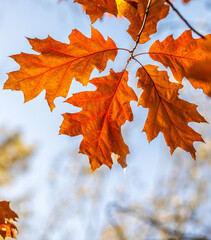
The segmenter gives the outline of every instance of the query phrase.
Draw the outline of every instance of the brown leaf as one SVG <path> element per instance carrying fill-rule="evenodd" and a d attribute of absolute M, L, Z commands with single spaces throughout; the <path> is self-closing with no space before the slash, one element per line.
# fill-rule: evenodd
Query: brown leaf
<path fill-rule="evenodd" d="M 130 21 L 130 25 L 128 30 L 127 30 L 135 42 L 137 40 L 137 36 L 141 28 L 145 14 L 148 2 L 148 0 L 137 0 L 129 1 L 117 0 L 118 12 Z M 159 21 L 167 16 L 169 11 L 169 7 L 166 3 L 165 5 L 165 0 L 152 0 L 146 24 L 141 36 L 139 43 L 144 43 L 150 40 L 150 35 L 156 33 L 157 29 L 157 24 Z"/>
<path fill-rule="evenodd" d="M 126 167 L 126 156 L 129 152 L 128 146 L 125 144 L 121 134 L 121 127 L 125 122 L 126 120 L 131 121 L 133 120 L 133 116 L 130 105 L 130 101 L 136 101 L 137 98 L 133 90 L 127 85 L 128 77 L 128 72 L 126 71 L 115 73 L 112 69 L 109 75 L 107 76 L 92 79 L 90 82 L 96 86 L 98 90 L 78 93 L 69 98 L 66 102 L 67 102 L 83 109 L 79 112 L 73 114 L 67 113 L 63 115 L 64 119 L 60 130 L 60 134 L 66 134 L 72 136 L 83 135 L 83 139 L 80 146 L 80 153 L 87 154 L 89 158 L 92 170 L 94 170 L 104 164 L 111 168 L 112 164 L 111 154 L 113 153 L 119 156 L 117 160 L 123 168 Z"/>
<path fill-rule="evenodd" d="M 8 74 L 9 78 L 4 85 L 4 89 L 20 90 L 24 93 L 25 101 L 26 102 L 34 98 L 38 95 L 45 89 L 46 91 L 46 100 L 47 100 L 51 110 L 53 110 L 55 106 L 54 101 L 56 97 L 66 97 L 68 93 L 73 78 L 87 86 L 91 73 L 96 67 L 100 72 L 104 70 L 109 59 L 114 60 L 117 54 L 117 48 L 113 40 L 109 38 L 106 42 L 103 37 L 96 29 L 92 28 L 92 37 L 88 38 L 78 31 L 74 29 L 69 37 L 70 44 L 67 44 L 56 41 L 49 37 L 43 40 L 35 39 L 29 39 L 30 43 L 35 51 L 42 53 L 39 55 L 22 53 L 11 57 L 21 66 L 20 70 Z"/>
<path fill-rule="evenodd" d="M 0 237 L 1 235 L 4 239 L 5 238 L 7 237 L 16 238 L 15 233 L 17 232 L 17 228 L 14 224 L 13 221 L 17 221 L 16 220 L 18 217 L 16 213 L 10 209 L 9 204 L 9 202 L 5 201 L 1 201 L 0 204 Z"/>
<path fill-rule="evenodd" d="M 102 18 L 103 14 L 106 12 L 114 15 L 117 16 L 117 8 L 116 1 L 114 0 L 79 0 L 75 0 L 73 1 L 82 4 L 85 9 L 86 13 L 87 14 L 89 15 L 92 23 L 93 24 L 97 19 Z"/>
<path fill-rule="evenodd" d="M 191 128 L 188 125 L 189 122 L 207 122 L 196 110 L 197 106 L 178 98 L 178 92 L 182 87 L 182 85 L 175 83 L 169 82 L 169 78 L 166 71 L 158 71 L 156 66 L 151 65 L 147 65 L 137 70 L 137 76 L 139 77 L 138 86 L 143 88 L 143 92 L 140 98 L 138 103 L 145 108 L 149 108 L 148 116 L 143 130 L 146 134 L 149 142 L 153 140 L 157 136 L 159 132 L 162 132 L 164 136 L 167 145 L 171 147 L 170 148 L 171 155 L 177 147 L 179 147 L 190 153 L 193 158 L 196 159 L 195 154 L 195 149 L 193 146 L 194 141 L 203 141 L 201 135 L 196 132 Z"/>
<path fill-rule="evenodd" d="M 195 79 L 191 77 L 188 73 L 189 69 L 195 64 L 199 64 L 204 61 L 207 61 L 210 57 L 210 52 L 207 51 L 205 47 L 200 45 L 206 40 L 201 39 L 195 39 L 193 38 L 190 30 L 185 32 L 178 38 L 174 40 L 172 35 L 167 37 L 163 42 L 157 41 L 153 43 L 149 50 L 150 56 L 153 60 L 157 61 L 163 64 L 167 68 L 168 66 L 171 70 L 175 79 L 181 84 L 183 78 L 186 76 L 194 88 L 201 88 L 205 94 L 210 95 L 211 83 L 210 78 L 206 79 Z M 211 35 L 205 36 L 210 39 Z"/>

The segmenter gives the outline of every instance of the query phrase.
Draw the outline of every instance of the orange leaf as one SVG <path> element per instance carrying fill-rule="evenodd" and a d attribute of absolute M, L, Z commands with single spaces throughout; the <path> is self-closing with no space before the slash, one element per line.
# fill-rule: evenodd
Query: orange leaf
<path fill-rule="evenodd" d="M 2 236 L 4 238 L 8 237 L 15 238 L 16 238 L 15 234 L 17 231 L 17 229 L 13 222 L 14 220 L 15 222 L 18 217 L 17 214 L 11 210 L 9 206 L 9 202 L 5 201 L 1 201 L 0 204 L 0 236 Z"/>
<path fill-rule="evenodd" d="M 203 141 L 201 135 L 196 132 L 191 128 L 188 125 L 189 122 L 206 122 L 206 120 L 197 112 L 196 108 L 197 106 L 178 98 L 178 92 L 182 87 L 182 85 L 170 82 L 166 71 L 158 71 L 156 66 L 151 65 L 147 65 L 137 70 L 137 76 L 139 77 L 138 86 L 143 88 L 143 92 L 139 100 L 139 105 L 141 105 L 145 108 L 149 108 L 148 116 L 144 127 L 143 131 L 145 131 L 149 142 L 157 136 L 159 132 L 162 132 L 164 136 L 167 145 L 171 147 L 170 148 L 171 155 L 178 146 L 186 151 L 190 152 L 191 156 L 195 159 L 195 150 L 193 146 L 194 141 Z"/>
<path fill-rule="evenodd" d="M 188 69 L 187 70 L 186 78 L 190 79 L 188 78 L 194 79 L 194 87 L 197 88 L 201 88 L 201 86 L 205 86 L 203 88 L 204 93 L 210 97 L 211 97 L 211 37 L 208 37 L 210 38 L 206 40 L 201 42 L 201 46 L 207 51 L 207 59 L 202 61 L 198 63 L 195 63 Z"/>
<path fill-rule="evenodd" d="M 40 55 L 20 53 L 22 54 L 11 56 L 21 67 L 19 71 L 9 73 L 9 78 L 4 85 L 4 89 L 20 90 L 24 93 L 25 101 L 26 102 L 34 98 L 38 95 L 45 89 L 46 91 L 46 98 L 51 110 L 55 108 L 54 99 L 57 97 L 66 97 L 68 93 L 73 78 L 85 85 L 87 85 L 92 71 L 96 67 L 100 72 L 104 70 L 109 59 L 114 60 L 117 54 L 117 48 L 113 40 L 109 38 L 106 42 L 103 37 L 96 29 L 92 28 L 92 37 L 88 38 L 78 31 L 74 29 L 69 37 L 70 44 L 67 44 L 56 41 L 49 37 L 43 40 L 35 39 L 29 39 L 30 43 L 35 51 L 41 53 Z"/>
<path fill-rule="evenodd" d="M 86 13 L 87 14 L 89 15 L 92 23 L 93 24 L 97 19 L 102 18 L 102 17 L 105 12 L 110 13 L 116 16 L 117 16 L 117 8 L 116 1 L 114 0 L 79 0 L 75 0 L 73 1 L 81 4 L 84 6 Z"/>
<path fill-rule="evenodd" d="M 137 40 L 137 36 L 141 28 L 145 14 L 148 2 L 148 0 L 137 0 L 129 1 L 117 0 L 118 12 L 129 20 L 131 24 L 130 25 L 128 30 L 127 30 L 135 42 Z M 159 21 L 167 16 L 169 11 L 169 7 L 166 3 L 165 5 L 165 0 L 152 0 L 146 24 L 141 36 L 139 43 L 144 43 L 150 40 L 150 35 L 156 33 L 157 29 L 157 24 Z"/>
<path fill-rule="evenodd" d="M 188 3 L 192 0 L 182 0 L 182 2 L 187 3 Z M 174 0 L 171 0 L 169 1 L 174 2 Z"/>
<path fill-rule="evenodd" d="M 173 39 L 172 35 L 167 37 L 163 42 L 157 41 L 151 45 L 149 52 L 152 59 L 161 63 L 167 68 L 168 67 L 170 68 L 176 80 L 181 83 L 183 78 L 188 75 L 189 68 L 193 66 L 194 64 L 198 64 L 203 61 L 208 61 L 206 60 L 210 57 L 210 53 L 203 47 L 201 45 L 204 40 L 200 38 L 201 39 L 195 39 L 193 38 L 190 30 L 184 32 L 177 40 Z M 202 80 L 195 79 L 190 76 L 188 79 L 194 88 L 201 88 L 205 94 L 210 95 L 211 84 L 210 77 L 207 82 L 207 80 L 201 79 Z M 210 38 L 211 35 L 208 35 L 205 37 Z"/>
<path fill-rule="evenodd" d="M 93 79 L 89 81 L 97 87 L 96 91 L 83 92 L 75 94 L 65 102 L 67 102 L 83 109 L 79 112 L 73 114 L 67 113 L 63 115 L 64 119 L 60 130 L 60 134 L 66 134 L 72 136 L 83 135 L 83 139 L 80 146 L 80 153 L 87 154 L 89 158 L 92 170 L 94 170 L 104 164 L 111 168 L 112 164 L 111 154 L 114 153 L 119 156 L 117 160 L 123 168 L 126 167 L 126 156 L 129 152 L 128 146 L 125 144 L 121 134 L 121 127 L 125 122 L 126 120 L 131 121 L 133 120 L 133 116 L 130 105 L 130 101 L 135 100 L 136 102 L 137 98 L 133 90 L 127 85 L 128 77 L 128 72 L 124 70 L 124 71 L 116 74 L 112 69 L 108 76 Z"/>

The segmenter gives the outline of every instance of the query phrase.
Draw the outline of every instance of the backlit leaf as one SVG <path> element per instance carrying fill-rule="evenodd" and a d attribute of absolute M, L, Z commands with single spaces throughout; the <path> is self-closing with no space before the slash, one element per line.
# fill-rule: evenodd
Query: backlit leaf
<path fill-rule="evenodd" d="M 117 8 L 116 1 L 114 0 L 79 0 L 75 0 L 73 1 L 81 4 L 84 6 L 86 13 L 87 14 L 89 15 L 92 23 L 94 23 L 97 19 L 102 18 L 103 14 L 106 12 L 114 15 L 117 16 Z"/>
<path fill-rule="evenodd" d="M 67 102 L 83 109 L 79 112 L 73 114 L 67 113 L 63 115 L 64 119 L 60 130 L 60 134 L 66 134 L 72 136 L 83 135 L 83 139 L 81 143 L 79 152 L 88 155 L 92 170 L 94 170 L 104 164 L 111 168 L 112 164 L 113 164 L 111 156 L 112 152 L 118 156 L 117 160 L 124 169 L 127 166 L 126 161 L 126 156 L 129 152 L 128 146 L 124 142 L 121 132 L 121 127 L 125 122 L 126 120 L 131 121 L 133 120 L 133 116 L 130 105 L 130 101 L 136 101 L 137 98 L 133 90 L 127 85 L 128 77 L 127 70 L 116 74 L 112 69 L 108 76 L 92 79 L 90 82 L 96 86 L 98 90 L 78 93 L 69 98 L 66 102 Z"/>
<path fill-rule="evenodd" d="M 187 68 L 186 78 L 191 79 L 193 79 L 194 87 L 197 88 L 203 88 L 200 86 L 204 86 L 203 89 L 204 93 L 208 96 L 211 97 L 211 37 L 208 38 L 210 39 L 207 39 L 201 42 L 201 47 L 203 47 L 207 52 L 207 59 L 193 64 L 188 70 Z"/>
<path fill-rule="evenodd" d="M 106 42 L 103 37 L 96 29 L 92 28 L 92 34 L 91 38 L 87 38 L 83 34 L 74 29 L 69 37 L 70 44 L 61 43 L 49 37 L 43 40 L 35 39 L 29 39 L 30 43 L 35 51 L 42 53 L 39 55 L 22 53 L 11 57 L 21 66 L 20 70 L 8 74 L 9 78 L 4 85 L 4 89 L 20 90 L 24 93 L 25 101 L 26 102 L 34 98 L 38 95 L 45 89 L 46 91 L 46 99 L 52 111 L 55 107 L 54 100 L 57 97 L 66 97 L 68 93 L 73 78 L 87 86 L 91 73 L 96 67 L 100 72 L 104 70 L 109 59 L 114 60 L 117 54 L 117 49 L 115 43 L 109 37 Z"/>
<path fill-rule="evenodd" d="M 137 0 L 129 1 L 117 0 L 118 12 L 130 21 L 130 25 L 128 30 L 127 30 L 135 42 L 137 40 L 137 36 L 141 28 L 146 10 L 148 2 L 148 0 Z M 167 16 L 169 11 L 169 7 L 166 3 L 165 5 L 165 0 L 152 0 L 146 24 L 141 36 L 139 43 L 144 43 L 150 40 L 150 35 L 156 33 L 157 29 L 157 24 L 159 21 Z"/>
<path fill-rule="evenodd" d="M 16 238 L 15 233 L 17 232 L 17 228 L 13 222 L 14 220 L 15 222 L 18 217 L 17 214 L 11 210 L 9 206 L 9 202 L 5 201 L 1 201 L 0 204 L 0 237 L 1 235 L 4 239 L 5 238 L 7 237 Z"/>
<path fill-rule="evenodd" d="M 204 61 L 206 62 L 210 57 L 210 52 L 206 48 L 202 46 L 202 42 L 206 41 L 201 38 L 199 39 L 195 39 L 193 38 L 190 30 L 185 32 L 178 38 L 174 40 L 172 35 L 167 37 L 163 42 L 157 41 L 151 45 L 149 52 L 152 59 L 161 63 L 167 68 L 168 66 L 172 72 L 175 79 L 180 83 L 182 83 L 182 79 L 186 76 L 194 88 L 201 88 L 205 94 L 210 95 L 211 83 L 210 79 L 195 79 L 191 77 L 188 73 L 189 69 L 195 64 L 199 64 Z M 211 35 L 208 35 L 205 37 L 210 38 Z"/>
<path fill-rule="evenodd" d="M 191 156 L 195 159 L 195 150 L 193 146 L 194 141 L 203 141 L 201 135 L 196 132 L 190 127 L 188 125 L 189 122 L 206 122 L 206 120 L 197 112 L 196 108 L 197 106 L 178 98 L 178 92 L 183 86 L 180 84 L 170 82 L 166 71 L 158 71 L 156 66 L 151 65 L 147 65 L 137 70 L 137 76 L 139 77 L 138 86 L 143 88 L 143 92 L 140 98 L 138 103 L 145 108 L 149 108 L 147 119 L 143 130 L 146 134 L 149 142 L 156 138 L 160 131 L 163 133 L 166 143 L 170 148 L 171 155 L 178 146 L 186 151 L 190 152 Z"/>

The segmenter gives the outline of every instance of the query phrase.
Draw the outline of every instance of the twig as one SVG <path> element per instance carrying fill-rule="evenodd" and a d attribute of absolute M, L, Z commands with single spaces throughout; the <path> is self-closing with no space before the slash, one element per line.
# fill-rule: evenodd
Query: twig
<path fill-rule="evenodd" d="M 127 214 L 137 219 L 142 221 L 147 224 L 157 229 L 162 231 L 170 236 L 180 236 L 181 234 L 181 232 L 177 230 L 171 229 L 167 227 L 165 227 L 163 223 L 157 218 L 152 216 L 147 210 L 142 208 L 140 212 L 139 212 L 136 210 L 129 208 L 125 207 L 121 207 L 121 206 L 115 203 L 112 206 L 116 212 Z M 178 239 L 180 239 L 179 237 Z"/>
<path fill-rule="evenodd" d="M 178 15 L 185 23 L 190 29 L 202 38 L 205 39 L 205 37 L 192 27 L 187 21 L 180 13 L 169 0 L 165 0 L 172 8 Z"/>
<path fill-rule="evenodd" d="M 136 48 L 139 43 L 140 38 L 145 26 L 149 12 L 150 7 L 152 0 L 149 0 L 147 5 L 144 17 L 141 28 L 137 36 L 137 39 L 135 44 L 131 52 L 130 58 L 128 59 L 127 64 L 128 66 L 128 64 L 133 57 L 133 54 Z"/>
<path fill-rule="evenodd" d="M 113 204 L 111 203 L 107 205 L 107 216 L 111 225 L 114 229 L 117 235 L 120 240 L 127 240 L 127 238 L 125 236 L 124 232 L 122 228 L 117 222 L 113 216 L 112 212 Z"/>

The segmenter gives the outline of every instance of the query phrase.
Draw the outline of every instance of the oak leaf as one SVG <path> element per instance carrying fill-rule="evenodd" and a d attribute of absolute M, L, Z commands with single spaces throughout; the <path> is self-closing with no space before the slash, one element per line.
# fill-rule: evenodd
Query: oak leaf
<path fill-rule="evenodd" d="M 87 14 L 89 15 L 92 23 L 93 24 L 97 19 L 102 18 L 103 14 L 106 13 L 106 12 L 114 15 L 117 16 L 117 8 L 116 1 L 114 0 L 79 0 L 75 0 L 73 1 L 82 4 L 85 9 L 86 13 Z"/>
<path fill-rule="evenodd" d="M 183 3 L 188 3 L 192 0 L 182 0 Z M 174 2 L 174 0 L 170 0 L 170 2 Z"/>
<path fill-rule="evenodd" d="M 211 37 L 208 38 L 210 39 L 207 39 L 201 42 L 201 46 L 207 51 L 207 59 L 200 62 L 195 63 L 187 70 L 186 77 L 186 78 L 190 79 L 188 78 L 194 79 L 195 84 L 198 84 L 198 87 L 196 88 L 200 88 L 201 85 L 206 84 L 206 87 L 204 87 L 204 93 L 210 97 L 211 97 L 211 55 Z"/>
<path fill-rule="evenodd" d="M 123 72 L 115 73 L 111 68 L 110 75 L 93 79 L 89 82 L 96 86 L 98 90 L 78 93 L 65 101 L 83 109 L 80 112 L 72 114 L 69 113 L 63 114 L 64 119 L 60 129 L 60 134 L 66 134 L 72 136 L 83 135 L 83 139 L 81 143 L 79 152 L 88 155 L 92 170 L 92 171 L 104 164 L 111 168 L 112 164 L 113 164 L 111 154 L 113 153 L 119 156 L 117 160 L 123 168 L 126 167 L 126 156 L 129 152 L 128 146 L 124 142 L 121 132 L 121 127 L 125 122 L 126 120 L 131 121 L 133 120 L 133 116 L 130 105 L 130 101 L 137 101 L 137 98 L 133 90 L 127 85 L 128 77 L 128 72 L 124 70 Z"/>
<path fill-rule="evenodd" d="M 17 232 L 17 228 L 13 222 L 14 220 L 15 222 L 18 217 L 16 213 L 10 209 L 9 202 L 5 201 L 1 201 L 0 204 L 0 236 L 2 236 L 4 238 L 8 237 L 15 238 L 16 238 L 15 233 Z"/>
<path fill-rule="evenodd" d="M 118 12 L 130 21 L 130 25 L 127 31 L 130 34 L 134 41 L 138 40 L 137 39 L 137 36 L 142 26 L 142 25 L 146 11 L 148 2 L 148 0 L 137 0 L 129 1 L 117 0 L 117 2 Z M 147 19 L 144 30 L 143 29 L 139 43 L 144 43 L 150 40 L 150 35 L 156 33 L 157 29 L 157 24 L 159 21 L 167 16 L 169 11 L 169 7 L 165 2 L 165 0 L 152 0 L 152 1 Z"/>
<path fill-rule="evenodd" d="M 186 75 L 194 88 L 201 88 L 206 95 L 210 96 L 211 83 L 210 79 L 195 79 L 188 75 L 189 68 L 190 68 L 195 64 L 199 64 L 204 61 L 206 62 L 210 56 L 210 52 L 207 51 L 205 47 L 201 46 L 204 40 L 202 38 L 198 39 L 194 39 L 192 36 L 191 30 L 185 32 L 175 40 L 172 35 L 167 37 L 163 42 L 157 41 L 152 44 L 149 51 L 150 57 L 154 60 L 159 62 L 163 64 L 167 68 L 168 66 L 171 70 L 175 79 L 181 84 L 183 79 Z M 210 38 L 211 35 L 207 35 L 206 38 Z"/>
<path fill-rule="evenodd" d="M 139 100 L 138 104 L 143 106 L 145 108 L 149 108 L 147 119 L 143 130 L 146 134 L 149 142 L 151 141 L 161 132 L 163 133 L 166 143 L 170 148 L 171 155 L 177 147 L 179 147 L 190 153 L 193 158 L 196 159 L 195 152 L 196 152 L 193 146 L 194 141 L 203 141 L 201 135 L 196 132 L 190 127 L 188 125 L 189 122 L 206 122 L 206 120 L 197 112 L 196 108 L 197 106 L 178 98 L 178 91 L 182 88 L 181 84 L 170 82 L 166 71 L 158 71 L 156 66 L 151 65 L 147 65 L 137 70 L 137 76 L 139 77 L 138 86 L 143 88 L 143 92 Z"/>
<path fill-rule="evenodd" d="M 113 40 L 109 38 L 105 41 L 102 35 L 96 29 L 92 28 L 91 38 L 87 38 L 77 30 L 73 30 L 69 38 L 70 44 L 61 43 L 49 37 L 43 40 L 37 39 L 29 39 L 29 41 L 35 51 L 41 53 L 40 55 L 22 53 L 11 57 L 21 66 L 20 70 L 8 74 L 9 78 L 4 85 L 4 89 L 20 90 L 24 93 L 25 101 L 26 102 L 34 98 L 38 95 L 45 89 L 46 91 L 46 99 L 51 110 L 53 110 L 55 106 L 54 101 L 56 97 L 66 97 L 68 93 L 73 78 L 85 85 L 87 85 L 91 74 L 94 68 L 97 68 L 100 72 L 104 70 L 109 59 L 114 61 L 117 54 L 117 48 Z"/>

